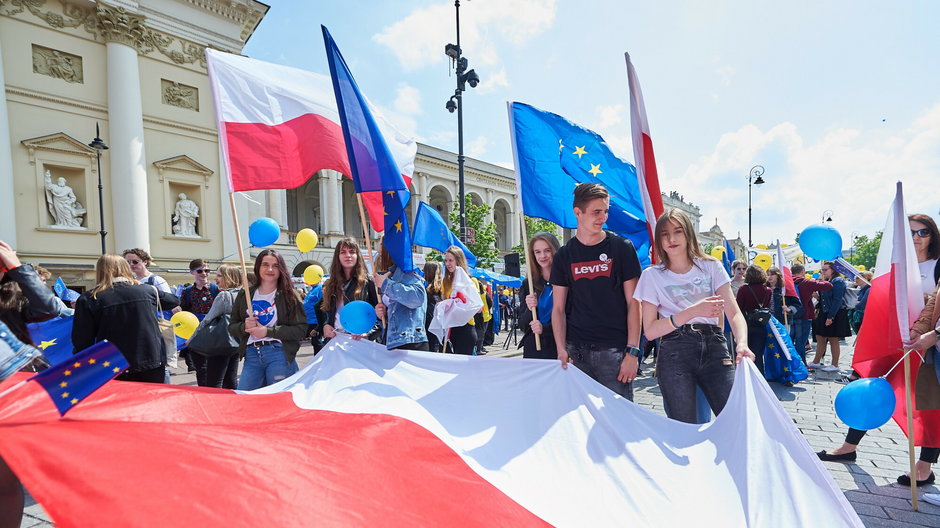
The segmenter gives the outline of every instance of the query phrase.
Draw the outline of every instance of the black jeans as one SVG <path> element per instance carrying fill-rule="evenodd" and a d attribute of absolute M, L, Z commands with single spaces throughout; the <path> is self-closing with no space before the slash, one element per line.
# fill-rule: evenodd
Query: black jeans
<path fill-rule="evenodd" d="M 748 346 L 755 356 L 755 364 L 762 375 L 764 372 L 764 348 L 766 344 L 767 332 L 765 325 L 756 325 L 748 323 L 747 327 L 748 333 Z"/>
<path fill-rule="evenodd" d="M 426 351 L 430 351 L 429 345 L 428 341 L 417 343 L 408 343 L 397 346 L 388 350 L 403 350 Z"/>
<path fill-rule="evenodd" d="M 670 418 L 687 423 L 696 423 L 696 384 L 701 389 L 716 416 L 722 411 L 728 400 L 734 380 L 734 361 L 729 352 L 724 335 L 717 326 L 701 324 L 687 324 L 661 338 L 657 366 L 657 375 L 662 396 Z"/>
<path fill-rule="evenodd" d="M 940 458 L 940 447 L 921 447 L 921 450 L 919 460 L 933 464 L 937 463 Z M 866 435 L 867 431 L 850 428 L 845 438 L 845 442 L 856 446 L 861 442 L 862 438 Z"/>
<path fill-rule="evenodd" d="M 450 329 L 449 342 L 446 347 L 446 352 L 464 355 L 472 355 L 477 341 L 477 333 L 474 326 L 469 323 L 459 327 L 454 327 Z"/>
<path fill-rule="evenodd" d="M 625 383 L 618 381 L 619 372 L 626 353 L 625 347 L 619 347 L 611 348 L 600 345 L 566 342 L 566 350 L 574 365 L 593 379 L 611 390 L 629 400 L 633 402 L 633 390 L 632 383 Z"/>
<path fill-rule="evenodd" d="M 123 381 L 129 381 L 165 384 L 166 368 L 162 366 L 153 369 L 138 371 L 130 373 L 126 371 L 115 378 L 115 379 Z"/>
<path fill-rule="evenodd" d="M 237 376 L 239 357 L 237 353 L 227 356 L 202 356 L 198 353 L 192 352 L 193 359 L 200 355 L 204 361 L 204 384 L 199 385 L 202 386 L 232 389 L 237 389 Z"/>

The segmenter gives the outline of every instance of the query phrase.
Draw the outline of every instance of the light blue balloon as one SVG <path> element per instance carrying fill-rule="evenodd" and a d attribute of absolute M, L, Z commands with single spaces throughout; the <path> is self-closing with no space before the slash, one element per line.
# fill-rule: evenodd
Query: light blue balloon
<path fill-rule="evenodd" d="M 265 247 L 275 243 L 278 239 L 280 235 L 280 227 L 274 219 L 263 217 L 256 220 L 250 224 L 248 233 L 250 243 L 256 247 Z"/>
<path fill-rule="evenodd" d="M 835 408 L 837 416 L 848 426 L 860 430 L 871 430 L 882 426 L 890 420 L 895 410 L 896 400 L 894 391 L 889 382 L 882 378 L 864 378 L 851 382 L 840 390 L 835 399 Z"/>
<path fill-rule="evenodd" d="M 806 228 L 800 233 L 799 240 L 799 244 L 803 252 L 808 256 L 816 260 L 833 260 L 841 256 L 842 246 L 842 237 L 836 229 L 828 225 L 823 225 L 812 225 Z"/>
<path fill-rule="evenodd" d="M 346 331 L 352 334 L 364 334 L 369 332 L 373 327 L 377 319 L 374 307 L 367 302 L 359 300 L 345 305 L 339 315 L 342 328 Z"/>

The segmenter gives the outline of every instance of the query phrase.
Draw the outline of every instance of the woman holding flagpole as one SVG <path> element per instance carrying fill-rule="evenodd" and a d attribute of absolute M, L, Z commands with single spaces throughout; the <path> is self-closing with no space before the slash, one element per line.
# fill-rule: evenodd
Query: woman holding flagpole
<path fill-rule="evenodd" d="M 422 280 L 416 272 L 405 272 L 395 264 L 384 243 L 384 238 L 375 264 L 374 283 L 380 295 L 380 302 L 375 305 L 376 316 L 380 319 L 387 319 L 385 344 L 389 350 L 398 349 L 429 351 L 427 334 L 424 327 L 427 304 L 427 296 Z"/>
<path fill-rule="evenodd" d="M 477 337 L 474 318 L 471 317 L 469 321 L 461 326 L 451 328 L 445 346 L 449 343 L 448 349 L 457 354 L 466 355 L 473 355 Z M 461 268 L 469 275 L 467 261 L 463 250 L 457 246 L 450 246 L 444 254 L 444 262 L 445 272 L 442 287 L 442 299 L 448 299 L 452 298 L 454 278 L 457 267 Z M 470 277 L 475 289 L 479 290 L 479 283 L 476 278 Z M 456 292 L 457 296 L 464 295 L 460 292 Z"/>
<path fill-rule="evenodd" d="M 554 255 L 558 252 L 560 245 L 556 237 L 550 233 L 543 232 L 533 235 L 528 244 L 526 254 L 529 276 L 533 278 L 534 291 L 530 293 L 528 281 L 523 281 L 520 296 L 525 302 L 519 308 L 519 327 L 525 331 L 519 345 L 523 350 L 523 358 L 531 358 L 557 360 L 557 351 L 551 324 L 551 315 L 553 303 L 552 286 L 549 282 Z M 536 350 L 535 335 L 541 335 L 541 350 Z M 532 308 L 537 308 L 538 319 L 533 319 Z"/>
<path fill-rule="evenodd" d="M 327 316 L 323 328 L 324 338 L 333 339 L 338 332 L 343 330 L 339 315 L 345 304 L 358 300 L 364 300 L 374 307 L 379 303 L 374 282 L 368 275 L 358 244 L 353 237 L 344 237 L 336 245 L 330 268 L 330 276 L 323 288 L 322 310 Z M 375 325 L 367 334 L 353 335 L 353 339 L 366 338 L 373 341 L 380 341 L 382 330 L 381 322 L 377 321 Z"/>

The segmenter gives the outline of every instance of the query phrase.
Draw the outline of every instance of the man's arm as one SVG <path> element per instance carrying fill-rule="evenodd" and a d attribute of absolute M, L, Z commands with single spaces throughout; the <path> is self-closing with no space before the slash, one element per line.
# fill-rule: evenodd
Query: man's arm
<path fill-rule="evenodd" d="M 566 349 L 566 317 L 565 310 L 568 287 L 555 285 L 553 288 L 552 326 L 557 350 L 558 358 L 561 363 L 563 369 L 567 369 L 568 362 L 571 362 Z"/>
<path fill-rule="evenodd" d="M 638 281 L 636 277 L 623 283 L 624 290 L 627 306 L 628 349 L 620 366 L 620 371 L 618 377 L 618 381 L 625 383 L 630 383 L 635 379 L 638 366 L 638 357 L 631 354 L 629 347 L 639 347 L 641 320 L 641 310 L 638 302 L 633 299 L 633 295 Z"/>

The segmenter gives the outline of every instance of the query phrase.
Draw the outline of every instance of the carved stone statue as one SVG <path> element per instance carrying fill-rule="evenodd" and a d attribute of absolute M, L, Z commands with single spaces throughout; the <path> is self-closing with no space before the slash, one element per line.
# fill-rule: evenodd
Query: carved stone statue
<path fill-rule="evenodd" d="M 172 82 L 165 85 L 163 92 L 163 99 L 164 103 L 170 105 L 192 110 L 196 109 L 194 102 L 195 90 L 179 84 L 178 82 Z"/>
<path fill-rule="evenodd" d="M 56 223 L 49 227 L 68 229 L 84 229 L 81 225 L 83 221 L 82 217 L 87 211 L 78 201 L 71 187 L 67 185 L 66 179 L 61 177 L 57 179 L 57 183 L 52 183 L 51 171 L 46 170 L 44 179 L 45 185 L 45 192 L 49 211 Z"/>
<path fill-rule="evenodd" d="M 33 44 L 32 49 L 33 71 L 40 74 L 45 75 L 71 83 L 83 83 L 82 65 L 82 61 L 81 57 L 49 48 L 44 47 Z"/>
<path fill-rule="evenodd" d="M 186 194 L 182 193 L 178 195 L 179 199 L 176 204 L 174 213 L 172 219 L 175 224 L 173 231 L 175 235 L 186 237 L 198 237 L 196 229 L 196 220 L 199 216 L 199 207 L 192 201 L 188 199 Z"/>

